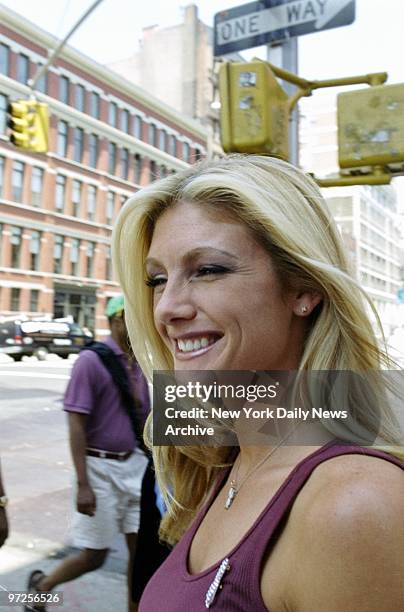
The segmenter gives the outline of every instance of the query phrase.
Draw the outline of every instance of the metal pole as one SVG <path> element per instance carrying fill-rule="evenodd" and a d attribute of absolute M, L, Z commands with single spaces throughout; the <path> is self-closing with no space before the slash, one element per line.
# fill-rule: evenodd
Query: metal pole
<path fill-rule="evenodd" d="M 58 56 L 63 47 L 80 26 L 86 19 L 97 7 L 104 0 L 95 0 L 95 2 L 91 5 L 59 44 L 48 59 L 46 63 L 42 66 L 37 73 L 34 78 L 29 80 L 28 84 L 31 90 L 34 91 L 36 85 L 39 80 L 54 61 Z"/>
<path fill-rule="evenodd" d="M 298 74 L 298 39 L 295 37 L 273 46 L 267 45 L 267 61 L 294 74 Z M 291 163 L 298 165 L 299 159 L 299 144 L 298 121 L 298 113 L 296 107 L 290 115 L 289 124 L 289 159 Z M 284 81 L 282 85 L 289 96 L 293 95 L 295 91 L 295 87 L 289 83 Z"/>

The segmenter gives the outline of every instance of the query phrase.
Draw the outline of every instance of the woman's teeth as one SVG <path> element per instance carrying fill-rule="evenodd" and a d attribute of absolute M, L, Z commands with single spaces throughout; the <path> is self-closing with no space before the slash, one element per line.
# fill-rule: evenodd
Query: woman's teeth
<path fill-rule="evenodd" d="M 208 346 L 214 343 L 216 339 L 212 337 L 202 337 L 197 339 L 177 340 L 178 347 L 181 352 L 190 352 L 199 350 Z"/>

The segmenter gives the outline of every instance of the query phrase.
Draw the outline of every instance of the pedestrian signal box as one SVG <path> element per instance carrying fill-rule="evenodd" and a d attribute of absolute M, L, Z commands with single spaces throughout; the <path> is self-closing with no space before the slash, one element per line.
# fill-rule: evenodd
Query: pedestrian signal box
<path fill-rule="evenodd" d="M 288 127 L 289 121 L 288 96 L 279 84 L 273 72 L 265 62 L 254 61 L 247 63 L 237 63 L 227 62 L 221 65 L 219 72 L 219 89 L 221 104 L 220 118 L 221 138 L 222 146 L 225 152 L 262 153 L 288 159 Z"/>
<path fill-rule="evenodd" d="M 355 169 L 372 166 L 387 166 L 392 173 L 402 173 L 404 169 L 404 83 L 399 84 L 375 86 L 339 94 L 337 100 L 338 144 L 339 165 L 341 169 Z"/>
<path fill-rule="evenodd" d="M 48 105 L 34 100 L 18 100 L 9 104 L 8 109 L 9 116 L 8 125 L 10 129 L 10 141 L 17 147 L 36 152 L 47 152 L 48 148 L 49 122 L 49 116 Z"/>

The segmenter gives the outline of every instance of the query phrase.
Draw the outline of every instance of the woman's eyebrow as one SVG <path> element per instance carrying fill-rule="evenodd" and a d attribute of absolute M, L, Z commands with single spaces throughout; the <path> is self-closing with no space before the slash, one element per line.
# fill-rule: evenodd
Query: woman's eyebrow
<path fill-rule="evenodd" d="M 215 255 L 220 254 L 235 260 L 239 259 L 236 255 L 227 251 L 213 247 L 205 246 L 207 247 L 198 247 L 189 251 L 184 255 L 182 259 L 187 263 L 193 261 L 199 257 L 205 255 Z M 153 257 L 147 257 L 145 261 L 145 266 L 163 266 L 163 263 L 157 259 Z"/>
<path fill-rule="evenodd" d="M 231 258 L 237 261 L 238 257 L 236 255 L 227 251 L 213 247 L 207 246 L 205 247 L 198 247 L 190 251 L 185 255 L 184 259 L 193 260 L 200 256 L 207 255 L 215 255 L 220 254 Z"/>

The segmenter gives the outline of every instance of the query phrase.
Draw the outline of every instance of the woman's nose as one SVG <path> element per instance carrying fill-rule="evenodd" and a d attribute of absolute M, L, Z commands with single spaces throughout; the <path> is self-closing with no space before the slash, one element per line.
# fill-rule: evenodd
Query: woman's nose
<path fill-rule="evenodd" d="M 165 325 L 169 325 L 176 320 L 185 319 L 189 320 L 196 316 L 196 308 L 192 299 L 190 283 L 171 283 L 168 281 L 161 293 L 155 297 L 155 304 L 154 313 L 155 321 Z"/>

